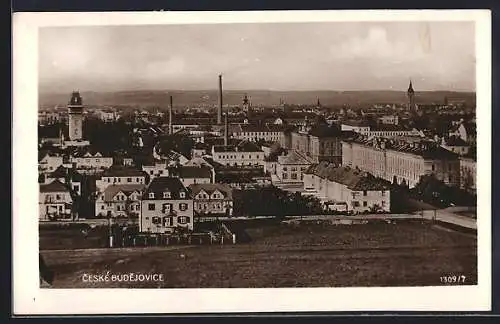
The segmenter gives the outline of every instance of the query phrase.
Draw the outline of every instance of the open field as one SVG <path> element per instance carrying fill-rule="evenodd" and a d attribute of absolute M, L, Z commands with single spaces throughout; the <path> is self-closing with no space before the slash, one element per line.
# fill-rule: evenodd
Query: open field
<path fill-rule="evenodd" d="M 315 223 L 296 225 L 270 225 L 246 229 L 252 240 L 249 244 L 193 246 L 178 246 L 124 249 L 106 249 L 59 251 L 41 251 L 47 264 L 55 273 L 54 288 L 130 287 L 139 288 L 189 288 L 272 287 L 393 286 L 440 285 L 440 275 L 466 275 L 465 284 L 477 284 L 477 252 L 475 236 L 444 229 L 429 222 L 413 221 L 400 221 L 396 223 L 376 222 L 360 225 L 324 225 Z M 163 274 L 164 282 L 110 282 L 90 283 L 81 281 L 84 274 L 105 274 L 108 270 L 110 274 L 141 273 L 152 273 Z"/>

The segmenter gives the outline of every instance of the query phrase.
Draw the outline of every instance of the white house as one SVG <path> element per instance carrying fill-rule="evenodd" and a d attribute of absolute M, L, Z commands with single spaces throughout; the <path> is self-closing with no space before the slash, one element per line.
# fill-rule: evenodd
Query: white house
<path fill-rule="evenodd" d="M 220 145 L 214 145 L 212 148 L 212 157 L 214 161 L 223 165 L 230 166 L 258 166 L 256 165 L 265 166 L 264 157 L 264 152 L 258 146 L 253 143 L 247 142 L 242 142 L 237 145 L 230 145 L 226 146 Z"/>
<path fill-rule="evenodd" d="M 136 216 L 138 217 L 140 213 L 140 203 L 142 195 L 146 187 L 144 184 L 120 184 L 118 185 L 110 185 L 102 192 L 98 196 L 95 203 L 95 215 L 98 216 L 125 217 Z"/>
<path fill-rule="evenodd" d="M 390 212 L 390 183 L 380 178 L 377 178 L 368 173 L 348 167 L 338 167 L 332 164 L 325 162 L 310 166 L 304 175 L 304 194 L 314 195 L 322 201 L 330 210 L 332 205 L 336 209 L 343 208 L 342 211 L 357 213 L 361 212 L 378 211 Z"/>
<path fill-rule="evenodd" d="M 194 210 L 193 199 L 189 191 L 178 178 L 166 177 L 159 177 L 152 180 L 142 196 L 141 207 L 141 211 L 139 223 L 139 231 L 150 233 L 172 233 L 175 228 L 182 228 L 188 230 L 193 230 L 193 224 Z"/>
<path fill-rule="evenodd" d="M 70 162 L 75 164 L 75 168 L 84 173 L 88 173 L 97 172 L 110 168 L 113 164 L 113 158 L 109 156 L 103 156 L 103 154 L 99 152 L 95 152 L 87 151 L 83 152 L 79 151 L 70 157 Z"/>
<path fill-rule="evenodd" d="M 233 213 L 233 206 L 232 189 L 229 185 L 217 183 L 212 184 L 192 184 L 187 188 L 191 191 L 194 201 L 194 209 L 197 216 L 214 216 L 216 215 L 230 217 Z"/>
<path fill-rule="evenodd" d="M 281 183 L 303 183 L 303 174 L 309 167 L 313 163 L 310 159 L 295 151 L 289 151 L 288 155 L 284 155 L 278 156 L 278 161 L 276 165 L 276 174 L 279 179 Z"/>
<path fill-rule="evenodd" d="M 39 160 L 39 171 L 44 172 L 52 172 L 56 170 L 57 168 L 63 164 L 63 156 L 57 155 L 58 154 L 44 153 Z"/>
<path fill-rule="evenodd" d="M 120 166 L 115 166 L 106 170 L 102 173 L 101 178 L 96 180 L 96 188 L 99 192 L 103 192 L 108 186 L 115 184 L 115 185 L 128 184 L 139 184 L 143 185 L 147 184 L 147 180 L 149 179 L 148 175 L 144 172 L 133 168 L 129 168 Z"/>
<path fill-rule="evenodd" d="M 64 184 L 57 180 L 56 180 L 48 184 L 39 184 L 39 221 L 47 221 L 53 219 L 71 219 L 71 211 L 73 200 L 69 188 Z"/>

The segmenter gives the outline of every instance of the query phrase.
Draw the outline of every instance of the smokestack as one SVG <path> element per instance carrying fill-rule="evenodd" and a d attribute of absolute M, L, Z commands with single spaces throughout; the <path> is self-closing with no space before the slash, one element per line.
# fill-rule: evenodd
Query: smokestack
<path fill-rule="evenodd" d="M 172 135 L 172 118 L 173 102 L 173 98 L 174 97 L 170 96 L 169 114 L 169 131 L 168 129 L 169 135 Z"/>
<path fill-rule="evenodd" d="M 222 75 L 219 75 L 219 104 L 217 114 L 217 121 L 218 125 L 221 125 L 222 123 L 222 108 L 223 104 L 222 91 Z"/>
<path fill-rule="evenodd" d="M 224 141 L 224 146 L 227 146 L 228 144 L 228 111 L 226 111 L 225 114 L 225 118 Z"/>

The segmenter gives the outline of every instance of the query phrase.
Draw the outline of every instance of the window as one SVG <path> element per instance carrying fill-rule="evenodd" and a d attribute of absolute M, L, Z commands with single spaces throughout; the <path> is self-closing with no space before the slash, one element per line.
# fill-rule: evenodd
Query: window
<path fill-rule="evenodd" d="M 287 179 L 288 178 L 287 173 L 283 173 L 282 175 L 282 179 Z"/>
<path fill-rule="evenodd" d="M 73 188 L 74 191 L 78 191 L 78 186 L 76 185 L 74 185 Z"/>
<path fill-rule="evenodd" d="M 185 224 L 189 222 L 190 220 L 190 218 L 188 217 L 182 216 L 178 218 L 178 223 L 181 224 Z"/>
<path fill-rule="evenodd" d="M 188 209 L 188 205 L 185 203 L 180 203 L 179 205 L 179 209 L 182 211 L 184 211 Z"/>
<path fill-rule="evenodd" d="M 148 196 L 150 199 L 154 199 L 155 198 L 155 194 L 152 192 L 150 192 Z"/>
<path fill-rule="evenodd" d="M 154 211 L 155 209 L 155 204 L 154 203 L 150 203 L 149 205 L 148 203 L 148 210 L 150 211 Z"/>
<path fill-rule="evenodd" d="M 179 194 L 180 198 L 185 198 L 185 192 L 180 192 Z"/>
<path fill-rule="evenodd" d="M 163 192 L 163 198 L 166 198 L 167 199 L 171 197 L 170 194 L 170 192 Z"/>
<path fill-rule="evenodd" d="M 158 173 L 158 174 L 162 175 L 160 174 L 163 174 L 163 170 L 159 170 Z"/>
<path fill-rule="evenodd" d="M 153 169 L 152 171 L 151 169 L 150 174 L 153 175 L 154 173 Z"/>
<path fill-rule="evenodd" d="M 287 171 L 287 167 L 283 167 L 283 171 Z"/>
<path fill-rule="evenodd" d="M 367 201 L 363 201 L 363 206 L 366 207 L 367 205 Z"/>
<path fill-rule="evenodd" d="M 170 212 L 172 208 L 172 205 L 170 203 L 166 203 L 162 205 L 162 212 L 165 213 Z"/>
<path fill-rule="evenodd" d="M 132 182 L 132 178 L 127 178 L 127 182 L 129 183 Z"/>
<path fill-rule="evenodd" d="M 357 201 L 352 201 L 353 206 L 355 207 L 359 207 L 359 202 Z"/>
<path fill-rule="evenodd" d="M 101 208 L 102 211 L 104 209 L 104 205 L 102 205 Z"/>
<path fill-rule="evenodd" d="M 107 182 L 110 183 L 111 181 L 111 179 L 109 178 L 107 178 Z"/>
<path fill-rule="evenodd" d="M 138 178 L 136 178 L 136 182 L 139 182 L 141 180 Z"/>
<path fill-rule="evenodd" d="M 385 196 L 385 191 L 382 190 L 381 193 L 382 196 Z"/>
<path fill-rule="evenodd" d="M 432 167 L 432 171 L 435 171 L 435 165 L 433 163 Z"/>
<path fill-rule="evenodd" d="M 292 179 L 296 180 L 297 178 L 297 174 L 296 173 L 292 173 L 291 175 L 291 179 Z"/>
<path fill-rule="evenodd" d="M 121 210 L 121 206 L 119 205 L 117 205 L 117 211 L 120 211 Z"/>
<path fill-rule="evenodd" d="M 121 182 L 121 178 L 118 178 L 118 182 Z"/>
<path fill-rule="evenodd" d="M 160 224 L 160 217 L 154 216 L 156 217 L 152 217 L 152 223 L 155 224 Z"/>
<path fill-rule="evenodd" d="M 363 192 L 363 196 L 367 196 L 367 192 L 365 189 Z"/>

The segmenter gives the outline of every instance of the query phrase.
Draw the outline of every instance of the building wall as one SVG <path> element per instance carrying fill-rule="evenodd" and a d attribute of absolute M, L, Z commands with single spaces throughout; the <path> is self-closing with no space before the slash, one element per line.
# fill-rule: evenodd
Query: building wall
<path fill-rule="evenodd" d="M 193 230 L 194 203 L 192 199 L 176 200 L 152 200 L 146 199 L 141 201 L 140 232 L 159 233 L 169 233 L 173 232 L 174 228 L 178 226 L 184 227 L 190 230 Z M 177 215 L 170 218 L 167 213 L 163 213 L 162 210 L 163 204 L 171 204 L 172 211 Z M 153 217 L 160 217 L 161 221 L 159 225 L 153 224 Z M 187 223 L 183 224 L 180 223 L 180 217 L 188 217 L 189 219 Z M 180 208 L 180 203 L 187 204 L 187 209 L 183 211 Z M 168 217 L 170 221 L 163 225 L 163 218 Z M 149 210 L 150 203 L 154 206 L 154 210 Z"/>
<path fill-rule="evenodd" d="M 82 130 L 83 122 L 83 115 L 80 113 L 70 113 L 69 116 L 69 137 L 71 141 L 80 140 L 83 138 Z"/>
<path fill-rule="evenodd" d="M 75 167 L 78 169 L 105 169 L 110 168 L 113 164 L 113 158 L 111 157 L 72 157 L 71 160 L 72 163 L 75 163 Z"/>
<path fill-rule="evenodd" d="M 63 164 L 63 157 L 61 156 L 46 156 L 40 161 L 39 165 L 40 171 L 45 172 L 52 172 L 56 170 L 57 168 Z"/>
<path fill-rule="evenodd" d="M 223 165 L 228 165 L 232 166 L 236 165 L 241 166 L 258 165 L 265 166 L 264 157 L 264 152 L 260 151 L 261 152 L 213 152 L 213 157 L 214 161 L 219 163 Z"/>
<path fill-rule="evenodd" d="M 421 156 L 398 151 L 381 149 L 370 146 L 357 143 L 349 143 L 343 142 L 342 164 L 346 166 L 357 167 L 362 170 L 391 182 L 396 180 L 399 185 L 404 181 L 411 188 L 415 186 L 419 181 L 421 176 L 429 174 L 433 174 L 440 180 L 451 185 L 459 185 L 459 164 L 458 160 L 426 160 Z"/>
<path fill-rule="evenodd" d="M 58 217 L 71 218 L 71 210 L 65 208 L 65 204 L 72 204 L 72 199 L 70 193 L 64 191 L 62 192 L 50 192 L 46 193 L 42 192 L 39 193 L 39 220 L 44 221 L 49 220 L 48 213 L 55 213 Z"/>
<path fill-rule="evenodd" d="M 311 174 L 304 174 L 304 187 L 308 193 L 315 196 L 324 202 L 331 201 L 345 203 L 347 204 L 347 210 L 355 213 L 366 212 L 371 210 L 376 204 L 382 211 L 389 212 L 390 210 L 390 190 L 353 191 L 343 184 L 333 181 Z"/>
<path fill-rule="evenodd" d="M 280 142 L 283 132 L 264 131 L 260 132 L 248 132 L 242 131 L 244 132 L 237 132 L 233 133 L 233 137 L 237 139 L 247 140 L 249 141 L 256 142 L 260 140 L 262 140 L 274 142 Z"/>
<path fill-rule="evenodd" d="M 179 178 L 184 185 L 186 187 L 187 187 L 192 184 L 207 184 L 211 183 L 211 178 Z"/>
<path fill-rule="evenodd" d="M 226 215 L 226 210 L 228 210 L 228 215 L 230 218 L 233 214 L 233 202 L 229 200 L 221 199 L 194 199 L 194 208 L 196 213 L 203 214 L 215 214 Z"/>
<path fill-rule="evenodd" d="M 281 182 L 288 183 L 292 183 L 303 182 L 303 174 L 308 168 L 309 164 L 282 164 L 278 162 L 276 165 L 276 174 Z"/>
<path fill-rule="evenodd" d="M 128 176 L 120 177 L 104 176 L 100 179 L 96 180 L 96 189 L 101 192 L 105 190 L 109 185 L 118 184 L 146 184 L 145 176 Z"/>
<path fill-rule="evenodd" d="M 466 158 L 460 158 L 460 187 L 470 192 L 475 193 L 477 188 L 476 183 L 477 179 L 476 166 L 476 161 Z"/>

